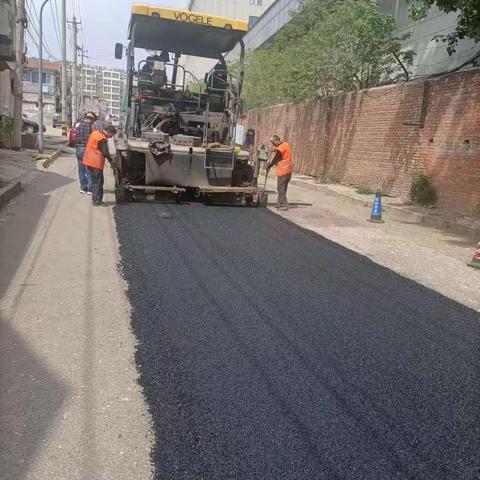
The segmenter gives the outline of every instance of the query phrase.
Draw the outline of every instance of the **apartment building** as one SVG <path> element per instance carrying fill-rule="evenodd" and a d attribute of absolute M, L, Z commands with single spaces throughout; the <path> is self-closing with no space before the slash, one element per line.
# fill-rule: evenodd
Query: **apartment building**
<path fill-rule="evenodd" d="M 126 71 L 118 69 L 108 69 L 104 67 L 85 65 L 83 69 L 84 73 L 84 77 L 82 82 L 82 73 L 80 70 L 79 80 L 83 86 L 83 105 L 80 106 L 80 111 L 92 110 L 104 114 L 109 113 L 113 115 L 120 115 L 122 110 L 122 104 L 124 100 L 126 84 Z"/>
<path fill-rule="evenodd" d="M 61 72 L 62 66 L 61 62 L 51 62 L 44 60 L 43 65 L 43 100 L 44 106 L 43 110 L 45 123 L 50 124 L 54 113 L 61 110 Z M 24 68 L 23 83 L 23 113 L 27 118 L 38 121 L 39 117 L 39 60 L 35 58 L 28 58 Z"/>

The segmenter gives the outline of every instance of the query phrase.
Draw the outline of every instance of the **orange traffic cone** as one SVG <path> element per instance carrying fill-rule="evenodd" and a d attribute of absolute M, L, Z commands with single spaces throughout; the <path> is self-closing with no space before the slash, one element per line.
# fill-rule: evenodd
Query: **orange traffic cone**
<path fill-rule="evenodd" d="M 468 265 L 474 268 L 479 269 L 480 269 L 480 241 L 477 245 L 476 249 L 471 262 L 468 263 Z"/>

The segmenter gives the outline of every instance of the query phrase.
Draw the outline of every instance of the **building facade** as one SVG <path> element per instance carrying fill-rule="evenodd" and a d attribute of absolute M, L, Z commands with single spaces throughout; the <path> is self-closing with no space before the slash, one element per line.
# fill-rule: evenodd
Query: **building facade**
<path fill-rule="evenodd" d="M 103 67 L 84 65 L 82 78 L 82 69 L 79 64 L 77 77 L 79 90 L 84 94 L 78 94 L 79 118 L 85 112 L 91 110 L 103 116 L 108 113 L 120 116 L 122 103 L 124 98 L 126 85 L 126 72 L 121 70 L 114 70 Z M 61 76 L 62 66 L 61 62 L 51 62 L 44 60 L 43 65 L 43 86 L 44 120 L 47 125 L 52 121 L 53 114 L 61 111 Z M 38 66 L 39 60 L 35 58 L 28 58 L 24 70 L 23 86 L 24 90 L 23 103 L 23 114 L 28 118 L 38 122 L 39 106 L 38 102 L 39 88 L 39 77 Z M 68 62 L 67 67 L 67 117 L 71 116 L 71 107 L 72 63 Z"/>
<path fill-rule="evenodd" d="M 120 116 L 124 99 L 126 86 L 126 71 L 118 69 L 108 69 L 104 67 L 85 65 L 79 75 L 79 81 L 83 87 L 83 102 L 80 106 L 80 111 L 84 111 L 91 110 L 104 115 L 108 113 L 116 116 Z"/>
<path fill-rule="evenodd" d="M 455 13 L 446 14 L 433 7 L 425 19 L 415 23 L 410 19 L 408 5 L 404 0 L 379 0 L 379 10 L 383 13 L 393 17 L 397 24 L 396 34 L 400 37 L 409 34 L 409 38 L 403 41 L 403 49 L 415 51 L 413 64 L 409 69 L 413 77 L 424 76 L 446 72 L 463 64 L 472 58 L 480 52 L 480 46 L 471 40 L 467 39 L 460 41 L 454 54 L 449 57 L 444 43 L 433 38 L 437 35 L 444 35 L 454 31 L 457 23 L 457 17 Z M 273 41 L 277 32 L 290 21 L 291 13 L 301 8 L 301 0 L 275 0 L 244 37 L 245 46 L 247 51 L 252 51 Z M 234 61 L 239 55 L 239 50 L 237 46 L 226 58 Z"/>
<path fill-rule="evenodd" d="M 480 52 L 480 46 L 469 39 L 461 40 L 457 46 L 456 51 L 450 56 L 446 50 L 446 45 L 441 41 L 437 41 L 434 37 L 438 35 L 443 35 L 453 32 L 457 24 L 457 17 L 455 13 L 446 14 L 435 7 L 431 9 L 427 17 L 423 20 L 415 23 L 410 19 L 408 5 L 404 0 L 380 0 L 379 7 L 381 12 L 394 18 L 397 24 L 397 35 L 401 37 L 405 34 L 410 34 L 409 38 L 402 43 L 405 50 L 413 50 L 416 54 L 413 61 L 413 65 L 409 69 L 414 77 L 425 76 L 446 72 L 463 64 L 471 59 Z"/>
<path fill-rule="evenodd" d="M 249 28 L 252 28 L 258 20 L 275 0 L 189 0 L 188 10 L 205 13 L 245 21 L 249 23 Z M 183 60 L 184 68 L 193 74 L 198 79 L 203 79 L 204 74 L 210 70 L 216 62 L 216 60 L 205 59 L 196 57 L 186 56 Z"/>
<path fill-rule="evenodd" d="M 245 48 L 247 52 L 252 51 L 273 41 L 277 32 L 290 21 L 293 12 L 299 9 L 301 5 L 301 0 L 275 0 L 270 6 L 248 31 L 244 38 Z M 226 58 L 232 60 L 239 58 L 240 52 L 238 44 Z"/>
<path fill-rule="evenodd" d="M 10 146 L 14 140 L 12 139 L 14 97 L 13 84 L 15 76 L 15 32 L 16 10 L 16 0 L 0 0 L 0 144 Z"/>
<path fill-rule="evenodd" d="M 44 106 L 43 111 L 45 124 L 51 124 L 54 113 L 61 111 L 61 74 L 62 66 L 61 62 L 51 62 L 43 60 L 43 102 Z M 24 68 L 23 85 L 23 105 L 22 112 L 27 118 L 39 122 L 39 60 L 35 58 L 28 58 Z"/>

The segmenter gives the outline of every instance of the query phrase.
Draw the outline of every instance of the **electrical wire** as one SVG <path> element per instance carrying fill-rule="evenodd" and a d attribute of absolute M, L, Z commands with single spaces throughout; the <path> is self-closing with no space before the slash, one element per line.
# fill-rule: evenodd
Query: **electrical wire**
<path fill-rule="evenodd" d="M 80 33 L 82 40 L 83 47 L 87 46 L 86 45 L 83 29 L 83 24 L 81 12 L 81 7 L 80 0 L 77 0 L 78 6 L 78 8 L 79 20 L 82 26 L 80 30 Z"/>
<path fill-rule="evenodd" d="M 36 46 L 37 50 L 39 50 L 39 46 L 36 39 L 33 36 L 29 30 L 27 28 L 26 32 L 29 37 L 35 46 Z"/>
<path fill-rule="evenodd" d="M 422 75 L 414 78 L 414 79 L 429 78 L 433 78 L 450 75 L 459 71 L 467 66 L 471 64 L 473 69 L 478 68 L 477 64 L 477 60 L 480 61 L 480 50 L 468 60 L 461 64 L 449 70 L 437 73 L 426 75 Z"/>
<path fill-rule="evenodd" d="M 53 3 L 51 0 L 50 5 L 51 10 L 54 29 L 55 33 L 58 44 L 60 54 L 62 53 L 62 49 L 61 44 L 59 29 L 60 21 L 59 23 L 58 15 L 56 18 Z"/>
<path fill-rule="evenodd" d="M 27 2 L 26 7 L 27 16 L 30 26 L 31 24 L 36 34 L 38 39 L 40 37 L 38 25 L 39 25 L 39 19 L 37 11 L 34 2 L 31 2 L 34 11 L 34 15 L 29 7 Z M 55 58 L 53 54 L 51 53 L 51 49 L 49 45 L 44 36 L 43 35 L 42 44 L 50 58 Z M 36 43 L 38 50 L 40 41 Z"/>

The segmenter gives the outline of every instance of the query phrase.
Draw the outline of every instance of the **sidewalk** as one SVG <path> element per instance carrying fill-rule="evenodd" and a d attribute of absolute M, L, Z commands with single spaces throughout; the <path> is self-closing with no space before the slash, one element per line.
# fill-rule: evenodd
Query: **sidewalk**
<path fill-rule="evenodd" d="M 472 259 L 475 245 L 480 239 L 480 235 L 474 240 L 475 231 L 471 228 L 466 228 L 464 234 L 452 232 L 451 220 L 443 220 L 437 211 L 431 219 L 423 209 L 398 205 L 399 199 L 386 198 L 384 209 L 384 224 L 373 224 L 368 222 L 370 215 L 373 196 L 358 195 L 352 188 L 339 185 L 316 184 L 308 177 L 295 175 L 289 187 L 288 198 L 291 208 L 285 212 L 278 212 L 274 207 L 277 193 L 270 193 L 269 204 L 273 211 L 301 227 L 315 232 L 331 240 L 368 257 L 373 261 L 463 304 L 480 311 L 480 271 L 470 268 L 465 264 Z M 269 179 L 268 188 L 274 192 L 276 184 L 276 177 Z M 429 224 L 435 217 L 440 219 L 434 227 Z M 378 294 L 382 296 L 382 286 L 378 285 Z M 462 227 L 455 226 L 458 232 Z"/>
<path fill-rule="evenodd" d="M 72 154 L 62 156 L 34 181 L 7 207 L 0 211 L 0 416 L 0 480 L 104 479 L 127 480 L 152 478 L 150 452 L 154 441 L 149 414 L 137 378 L 135 363 L 136 339 L 130 326 L 130 307 L 125 293 L 127 286 L 119 273 L 118 241 L 111 207 L 92 209 L 91 197 L 79 193 L 76 157 Z"/>
<path fill-rule="evenodd" d="M 21 191 L 22 187 L 28 184 L 41 174 L 41 165 L 34 161 L 35 151 L 16 151 L 5 149 L 0 149 L 0 208 L 7 204 L 11 199 Z"/>
<path fill-rule="evenodd" d="M 438 228 L 462 235 L 473 241 L 480 239 L 480 218 L 466 215 L 461 216 L 456 213 L 434 208 L 426 208 L 407 204 L 399 198 L 384 196 L 382 198 L 383 210 L 388 217 L 398 220 L 410 222 Z M 338 184 L 328 184 L 316 182 L 315 178 L 295 173 L 290 183 L 316 191 L 321 191 L 328 195 L 339 196 L 359 205 L 366 205 L 371 209 L 375 196 L 374 194 L 362 194 L 358 193 L 356 188 Z"/>
<path fill-rule="evenodd" d="M 36 150 L 25 149 L 20 151 L 16 151 L 7 149 L 0 149 L 0 208 L 4 206 L 16 196 L 23 188 L 45 172 L 41 162 L 34 160 L 38 153 Z M 51 132 L 54 134 L 45 136 L 45 152 L 50 154 L 63 147 L 65 143 L 65 138 L 58 135 L 57 132 Z"/>

